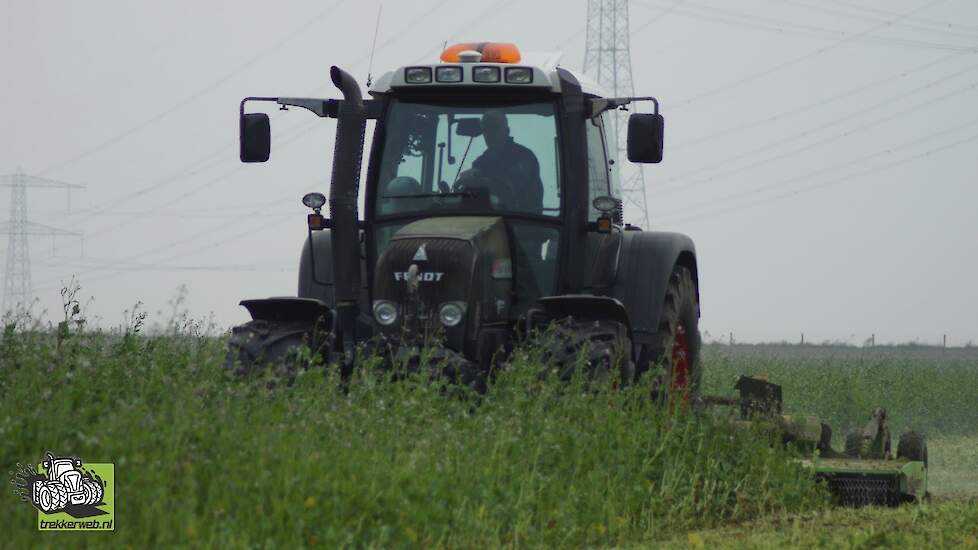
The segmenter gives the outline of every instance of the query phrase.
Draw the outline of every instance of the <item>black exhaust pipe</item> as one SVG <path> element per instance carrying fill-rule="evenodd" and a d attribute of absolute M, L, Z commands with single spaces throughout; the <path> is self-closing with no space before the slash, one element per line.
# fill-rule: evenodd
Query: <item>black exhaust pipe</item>
<path fill-rule="evenodd" d="M 357 203 L 366 121 L 364 105 L 359 85 L 352 76 L 336 66 L 332 66 L 329 73 L 332 81 L 345 97 L 338 111 L 329 205 L 331 221 L 333 265 L 337 316 L 335 326 L 346 344 L 345 349 L 351 349 L 354 328 L 359 309 L 361 260 L 358 223 Z"/>

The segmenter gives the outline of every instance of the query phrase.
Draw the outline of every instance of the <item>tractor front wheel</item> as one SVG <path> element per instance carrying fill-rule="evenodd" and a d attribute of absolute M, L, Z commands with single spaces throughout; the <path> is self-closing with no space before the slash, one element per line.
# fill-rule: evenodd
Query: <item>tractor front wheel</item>
<path fill-rule="evenodd" d="M 585 367 L 588 378 L 593 380 L 607 378 L 618 384 L 629 384 L 634 376 L 634 364 L 631 360 L 631 341 L 624 325 L 616 321 L 577 319 L 568 317 L 554 321 L 548 328 L 541 332 L 535 342 L 543 349 L 541 360 L 561 380 L 568 381 L 580 367 Z"/>
<path fill-rule="evenodd" d="M 64 508 L 67 503 L 68 497 L 67 491 L 60 482 L 52 482 L 41 487 L 38 492 L 38 505 L 44 513 L 50 513 Z"/>
<path fill-rule="evenodd" d="M 672 272 L 661 308 L 657 333 L 652 344 L 644 348 L 640 360 L 641 371 L 651 370 L 654 374 L 652 392 L 654 398 L 663 402 L 676 397 L 685 400 L 696 400 L 700 396 L 703 373 L 700 356 L 701 342 L 698 326 L 699 310 L 696 286 L 691 271 L 685 266 L 677 265 Z"/>
<path fill-rule="evenodd" d="M 84 497 L 83 505 L 94 505 L 101 501 L 103 494 L 103 487 L 98 483 L 94 481 L 84 480 L 82 486 Z"/>
<path fill-rule="evenodd" d="M 289 381 L 295 376 L 297 367 L 293 353 L 307 344 L 315 353 L 326 348 L 314 327 L 305 322 L 273 322 L 262 320 L 254 320 L 233 328 L 228 342 L 228 349 L 225 366 L 236 375 L 246 375 L 259 370 L 266 365 L 276 364 Z"/>

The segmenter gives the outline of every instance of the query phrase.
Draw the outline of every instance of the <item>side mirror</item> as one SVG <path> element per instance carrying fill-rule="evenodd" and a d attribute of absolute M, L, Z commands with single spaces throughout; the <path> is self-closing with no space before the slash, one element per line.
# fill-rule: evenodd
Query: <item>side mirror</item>
<path fill-rule="evenodd" d="M 629 161 L 640 163 L 659 163 L 663 160 L 664 118 L 659 114 L 640 114 L 636 113 L 630 115 L 628 122 L 627 141 L 627 157 Z"/>
<path fill-rule="evenodd" d="M 240 158 L 243 163 L 266 162 L 270 156 L 270 125 L 269 116 L 264 113 L 249 113 L 240 115 L 240 131 L 239 135 L 240 145 Z"/>
<path fill-rule="evenodd" d="M 461 118 L 457 120 L 456 134 L 461 136 L 470 137 L 476 137 L 482 134 L 482 129 L 481 120 L 477 118 Z"/>

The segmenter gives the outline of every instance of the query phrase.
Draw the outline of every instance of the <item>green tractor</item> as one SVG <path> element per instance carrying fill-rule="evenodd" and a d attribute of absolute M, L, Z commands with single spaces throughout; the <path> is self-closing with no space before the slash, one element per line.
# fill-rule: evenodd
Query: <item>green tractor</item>
<path fill-rule="evenodd" d="M 482 43 L 449 47 L 438 63 L 399 67 L 377 79 L 365 100 L 355 79 L 334 65 L 329 72 L 343 99 L 247 97 L 240 104 L 240 155 L 243 162 L 267 162 L 271 147 L 269 115 L 247 109 L 256 102 L 268 102 L 284 110 L 298 107 L 337 121 L 330 193 L 306 194 L 308 233 L 300 258 L 297 296 L 242 300 L 253 320 L 232 330 L 228 365 L 243 372 L 282 358 L 305 342 L 332 363 L 350 366 L 362 347 L 417 364 L 422 349 L 435 349 L 424 363 L 467 385 L 483 389 L 489 372 L 508 358 L 521 342 L 546 341 L 547 361 L 568 376 L 582 349 L 587 349 L 589 369 L 629 385 L 644 376 L 657 396 L 680 393 L 688 399 L 698 395 L 701 377 L 697 259 L 692 239 L 681 234 L 645 230 L 623 222 L 623 193 L 619 177 L 615 113 L 644 101 L 651 112 L 631 112 L 627 121 L 627 159 L 640 164 L 662 161 L 664 120 L 653 97 L 611 97 L 584 77 L 554 63 L 542 66 L 520 63 L 520 52 L 511 44 Z M 360 176 L 366 123 L 374 124 L 363 189 Z"/>
<path fill-rule="evenodd" d="M 826 484 L 838 503 L 849 506 L 876 505 L 894 506 L 906 502 L 920 501 L 926 497 L 928 461 L 926 439 L 923 435 L 913 431 L 902 434 L 894 456 L 885 408 L 875 407 L 865 428 L 847 433 L 844 451 L 836 451 L 831 447 L 832 429 L 815 415 L 782 414 L 782 388 L 762 378 L 740 376 L 733 387 L 740 393 L 738 397 L 701 396 L 701 402 L 708 405 L 727 405 L 739 408 L 734 426 L 744 429 L 760 429 L 778 443 L 792 445 L 802 453 L 801 463 Z"/>

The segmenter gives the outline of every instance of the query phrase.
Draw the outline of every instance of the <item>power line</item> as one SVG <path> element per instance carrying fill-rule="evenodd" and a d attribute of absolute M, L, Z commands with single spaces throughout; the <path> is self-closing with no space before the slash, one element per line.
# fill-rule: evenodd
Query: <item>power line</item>
<path fill-rule="evenodd" d="M 225 154 L 227 148 L 223 146 L 185 166 L 180 172 L 128 194 L 106 202 L 99 206 L 90 208 L 78 214 L 96 215 L 101 211 L 127 201 L 147 194 L 175 182 L 184 181 L 187 176 L 193 176 L 221 163 L 221 159 Z M 287 140 L 277 139 L 278 146 L 289 143 L 306 134 L 318 126 L 318 119 L 297 125 L 285 132 L 294 132 Z M 378 51 L 383 50 L 405 36 L 405 33 L 399 32 L 394 36 L 375 49 Z M 211 181 L 205 186 L 224 180 L 244 168 L 239 165 L 235 170 Z M 370 57 L 369 53 L 353 63 L 352 67 L 358 67 Z M 409 28 L 424 18 L 419 16 L 407 24 L 404 28 Z M 449 0 L 442 0 L 426 13 L 433 12 Z M 199 164 L 204 164 L 202 168 L 190 168 Z M 195 194 L 195 191 L 181 197 L 183 198 Z M 230 146 L 237 146 L 236 141 Z M 491 5 L 486 11 L 495 7 Z"/>
<path fill-rule="evenodd" d="M 141 257 L 174 247 L 189 241 L 194 240 L 201 235 L 209 232 L 213 229 L 218 229 L 227 225 L 223 223 L 196 233 L 187 238 L 175 241 L 149 251 L 146 251 L 134 257 Z M 472 18 L 465 24 L 461 27 L 468 27 L 470 23 L 474 22 L 478 20 L 485 21 L 485 16 L 491 12 L 496 13 L 500 13 L 498 6 L 490 5 L 484 11 Z M 317 121 L 312 121 L 307 127 L 293 135 L 290 141 L 297 139 L 315 127 Z M 209 183 L 216 183 L 224 180 L 243 168 L 239 166 L 234 169 L 216 178 Z M 171 201 L 160 206 L 171 205 L 195 193 L 195 189 Z M 112 230 L 116 230 L 118 227 L 114 225 L 93 233 L 93 236 L 105 233 Z M 220 242 L 219 245 L 243 237 L 246 235 L 238 234 L 230 237 Z M 381 50 L 394 43 L 396 38 L 387 41 L 376 49 Z M 247 217 L 251 215 L 256 215 L 260 212 L 265 210 L 265 206 L 250 214 L 242 217 Z M 443 4 L 448 0 L 443 0 L 428 12 L 432 12 Z M 416 22 L 421 20 L 424 16 L 420 16 L 407 25 L 409 27 Z M 359 66 L 369 55 L 356 62 L 355 66 Z M 192 254 L 201 249 L 199 247 L 186 254 Z M 207 245 L 204 249 L 212 247 L 218 245 Z M 514 0 L 509 0 L 502 5 L 511 3 Z M 266 227 L 273 224 L 266 224 L 261 227 Z M 108 275 L 110 276 L 117 275 L 119 272 Z M 97 280 L 104 279 L 108 276 L 95 279 Z M 403 33 L 399 33 L 398 36 L 403 36 Z"/>
<path fill-rule="evenodd" d="M 839 16 L 873 22 L 881 22 L 880 18 L 876 16 L 854 13 L 850 10 L 846 10 L 828 7 L 821 3 L 814 5 L 801 0 L 780 0 L 776 3 L 780 5 L 787 4 L 796 6 L 806 10 L 824 13 Z M 949 24 L 942 28 L 930 28 L 926 25 L 919 24 L 915 24 L 911 22 L 898 22 L 891 25 L 895 28 L 903 28 L 920 32 L 924 32 L 944 36 L 956 36 L 973 40 L 978 38 L 976 31 L 966 32 L 957 32 L 951 29 Z M 907 18 L 911 21 L 915 18 Z"/>
<path fill-rule="evenodd" d="M 816 57 L 859 38 L 880 30 L 902 19 L 930 8 L 948 0 L 933 0 L 925 5 L 904 13 L 894 18 L 855 34 L 852 34 L 830 44 L 791 59 L 779 63 L 767 68 L 729 82 L 721 86 L 707 90 L 670 105 L 670 111 L 680 110 L 709 97 L 728 92 L 732 89 L 736 88 L 807 60 Z"/>
<path fill-rule="evenodd" d="M 241 72 L 260 60 L 303 34 L 324 18 L 334 12 L 335 8 L 347 0 L 336 0 L 327 8 L 308 19 L 301 25 L 270 46 L 262 48 L 260 52 L 209 84 L 175 103 L 166 109 L 118 134 L 76 155 L 56 163 L 41 171 L 41 174 L 46 174 L 64 167 L 96 154 L 109 147 L 163 119 L 220 86 Z"/>
<path fill-rule="evenodd" d="M 731 200 L 735 200 L 744 196 L 760 193 L 772 188 L 782 188 L 784 185 L 809 180 L 818 176 L 861 164 L 878 157 L 891 155 L 898 151 L 923 143 L 929 142 L 941 137 L 973 126 L 978 125 L 978 119 L 973 119 L 968 122 L 893 146 L 889 146 L 868 155 L 863 156 L 841 163 L 819 169 L 807 174 L 754 187 L 746 192 L 734 193 L 708 200 L 692 205 L 691 208 L 696 209 L 718 203 L 725 203 Z"/>
<path fill-rule="evenodd" d="M 967 25 L 940 20 L 921 17 L 911 17 L 907 20 L 916 21 L 925 24 L 946 29 L 968 29 L 974 32 L 978 32 L 978 25 Z M 898 15 L 896 12 L 865 6 L 855 5 L 851 1 L 835 0 L 820 0 L 820 2 L 825 2 L 837 5 L 842 5 L 852 10 L 860 10 L 865 12 L 874 13 L 887 17 Z"/>
<path fill-rule="evenodd" d="M 690 182 L 679 183 L 654 190 L 657 195 L 667 194 L 671 192 L 684 190 L 713 181 L 718 177 L 739 173 L 810 150 L 814 147 L 830 143 L 853 134 L 879 125 L 902 116 L 909 112 L 930 107 L 942 101 L 969 91 L 978 88 L 978 81 L 935 98 L 928 99 L 886 116 L 880 117 L 856 127 L 775 156 L 753 161 L 747 165 L 715 173 L 708 177 Z M 899 94 L 868 108 L 864 108 L 828 123 L 822 124 L 816 129 L 809 129 L 777 140 L 684 174 L 667 178 L 664 182 L 676 181 L 690 175 L 706 172 L 742 158 L 750 157 L 755 154 L 779 148 L 785 144 L 813 135 L 828 128 L 849 122 L 852 118 L 878 109 L 896 101 L 904 99 L 910 94 L 929 89 L 956 76 L 977 69 L 978 64 L 965 70 L 929 83 L 910 92 Z"/>
<path fill-rule="evenodd" d="M 857 35 L 847 30 L 823 27 L 804 23 L 800 23 L 701 4 L 686 2 L 687 8 L 675 11 L 676 15 L 691 19 L 717 23 L 738 28 L 745 28 L 781 34 L 789 33 L 816 38 L 831 38 L 852 36 L 853 40 L 880 45 L 908 48 L 950 50 L 955 51 L 968 51 L 974 48 L 974 44 L 951 44 L 907 38 L 882 36 Z M 642 7 L 662 7 L 658 4 L 647 4 Z M 968 39 L 974 41 L 978 36 L 967 35 Z M 871 18 L 875 23 L 880 19 Z M 895 23 L 887 27 L 899 25 Z"/>
<path fill-rule="evenodd" d="M 932 69 L 949 61 L 968 54 L 968 52 L 956 52 L 931 60 L 910 69 L 902 70 L 896 74 L 855 87 L 837 94 L 759 119 L 739 124 L 722 130 L 712 131 L 708 134 L 669 146 L 671 151 L 681 150 L 690 146 L 711 141 L 733 134 L 756 128 L 766 124 L 783 120 L 797 114 L 807 112 L 815 108 L 820 108 L 840 100 L 868 90 L 906 77 L 922 70 Z"/>
<path fill-rule="evenodd" d="M 920 154 L 909 157 L 881 167 L 876 167 L 841 178 L 817 184 L 794 189 L 780 194 L 755 200 L 750 202 L 705 212 L 697 212 L 696 214 L 669 219 L 665 216 L 672 223 L 707 217 L 713 217 L 736 211 L 741 211 L 765 203 L 790 197 L 803 193 L 848 182 L 864 176 L 885 172 L 919 159 L 934 155 L 978 140 L 978 133 L 946 145 L 935 148 Z M 745 198 L 751 193 L 744 193 Z"/>

